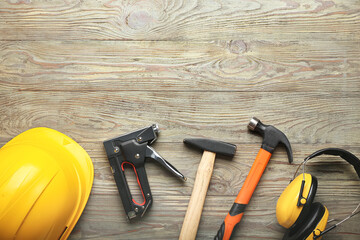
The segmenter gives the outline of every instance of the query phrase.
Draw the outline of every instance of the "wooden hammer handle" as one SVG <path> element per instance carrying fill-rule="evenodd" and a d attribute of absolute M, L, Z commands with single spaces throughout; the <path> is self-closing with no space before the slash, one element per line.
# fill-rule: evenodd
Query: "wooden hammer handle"
<path fill-rule="evenodd" d="M 202 211 L 210 180 L 212 175 L 216 153 L 205 151 L 204 152 L 197 171 L 194 185 L 192 193 L 184 220 L 179 238 L 179 240 L 191 240 L 195 239 Z"/>

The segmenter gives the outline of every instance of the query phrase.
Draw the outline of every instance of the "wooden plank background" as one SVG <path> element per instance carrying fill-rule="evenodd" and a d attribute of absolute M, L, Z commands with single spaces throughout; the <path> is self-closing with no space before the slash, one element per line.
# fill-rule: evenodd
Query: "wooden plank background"
<path fill-rule="evenodd" d="M 256 116 L 268 124 L 274 125 L 286 133 L 293 146 L 295 163 L 299 163 L 308 154 L 323 147 L 344 147 L 360 157 L 360 0 L 225 0 L 52 0 L 7 0 L 0 3 L 0 145 L 4 144 L 14 136 L 32 127 L 46 126 L 60 131 L 72 137 L 86 149 L 94 162 L 95 178 L 92 193 L 84 212 L 69 239 L 177 239 L 188 203 L 201 153 L 183 146 L 182 139 L 186 137 L 210 137 L 238 144 L 237 154 L 232 161 L 217 157 L 197 236 L 198 239 L 212 239 L 231 206 L 252 164 L 262 140 L 259 136 L 248 133 L 246 126 L 251 116 Z M 101 141 L 153 124 L 158 123 L 162 131 L 154 148 L 190 179 L 185 184 L 177 180 L 158 165 L 148 160 L 146 167 L 154 199 L 153 205 L 144 218 L 133 224 L 126 222 L 123 207 Z M 276 222 L 275 211 L 277 199 L 288 183 L 297 166 L 287 164 L 285 151 L 281 146 L 274 154 L 237 230 L 232 239 L 281 239 L 284 229 Z M 320 157 L 311 164 L 307 170 L 319 178 L 319 188 L 316 200 L 325 204 L 330 209 L 330 218 L 341 219 L 349 213 L 360 199 L 359 179 L 352 168 L 343 161 L 334 157 Z M 359 223 L 360 216 L 356 216 L 323 239 L 360 239 Z M 130 185 L 135 192 L 136 182 L 131 178 Z"/>

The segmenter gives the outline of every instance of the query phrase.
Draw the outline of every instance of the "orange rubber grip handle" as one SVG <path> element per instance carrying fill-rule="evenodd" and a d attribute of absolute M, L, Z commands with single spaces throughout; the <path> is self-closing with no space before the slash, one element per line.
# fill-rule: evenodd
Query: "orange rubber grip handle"
<path fill-rule="evenodd" d="M 241 220 L 245 209 L 250 200 L 261 177 L 271 157 L 271 153 L 261 148 L 257 155 L 255 160 L 245 181 L 230 211 L 227 215 L 224 222 L 220 228 L 215 238 L 216 239 L 229 240 L 234 228 Z"/>
<path fill-rule="evenodd" d="M 242 204 L 248 204 L 263 173 L 270 159 L 272 154 L 264 149 L 260 148 L 260 149 L 253 164 L 247 177 L 240 191 L 235 200 L 235 203 Z"/>

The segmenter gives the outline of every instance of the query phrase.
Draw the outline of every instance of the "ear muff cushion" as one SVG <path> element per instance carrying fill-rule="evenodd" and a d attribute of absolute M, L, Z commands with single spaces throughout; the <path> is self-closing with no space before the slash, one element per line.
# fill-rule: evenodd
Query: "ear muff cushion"
<path fill-rule="evenodd" d="M 312 234 L 318 224 L 322 219 L 324 217 L 325 211 L 325 207 L 320 203 L 312 203 L 310 207 L 309 214 L 306 219 L 302 224 L 301 227 L 297 228 L 298 229 L 291 228 L 287 230 L 283 238 L 283 240 L 305 240 L 308 236 Z"/>
<path fill-rule="evenodd" d="M 307 238 L 307 240 L 313 240 L 316 233 L 316 235 L 318 235 L 326 229 L 326 227 L 328 220 L 329 214 L 328 210 L 325 205 L 325 212 L 322 218 L 315 228 L 312 234 L 310 234 Z M 321 237 L 317 240 L 319 240 L 323 237 Z"/>
<path fill-rule="evenodd" d="M 312 175 L 311 176 L 311 184 L 307 199 L 305 206 L 304 204 L 302 210 L 299 216 L 295 222 L 291 227 L 294 231 L 295 231 L 302 226 L 303 226 L 303 222 L 307 219 L 309 214 L 311 214 L 311 206 L 313 203 L 317 190 L 318 185 L 318 181 L 316 177 Z"/>
<path fill-rule="evenodd" d="M 317 188 L 317 181 L 316 177 L 306 173 L 305 176 L 305 183 L 304 188 L 303 195 L 307 200 L 305 205 L 297 206 L 298 199 L 303 178 L 302 174 L 297 177 L 288 185 L 279 198 L 277 203 L 276 210 L 276 216 L 279 224 L 286 228 L 290 228 L 301 223 L 309 211 L 309 208 L 315 196 Z"/>

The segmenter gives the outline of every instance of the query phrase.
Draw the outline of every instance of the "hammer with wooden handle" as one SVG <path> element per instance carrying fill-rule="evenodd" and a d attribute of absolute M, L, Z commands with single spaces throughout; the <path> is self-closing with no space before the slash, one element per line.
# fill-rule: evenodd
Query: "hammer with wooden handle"
<path fill-rule="evenodd" d="M 215 158 L 216 154 L 219 154 L 232 157 L 235 155 L 236 149 L 236 145 L 219 141 L 212 140 L 208 139 L 198 139 L 184 139 L 184 143 L 188 144 L 197 148 L 204 150 L 203 155 L 198 168 L 192 193 L 187 210 L 181 231 L 180 235 L 179 240 L 191 240 L 195 239 L 206 195 L 210 180 L 213 170 Z"/>
<path fill-rule="evenodd" d="M 273 126 L 264 124 L 258 119 L 253 117 L 248 125 L 249 130 L 259 133 L 263 138 L 263 142 L 249 173 L 232 207 L 226 217 L 217 234 L 214 238 L 214 240 L 227 240 L 231 237 L 234 227 L 241 221 L 246 207 L 249 202 L 256 187 L 270 159 L 272 154 L 280 142 L 284 145 L 287 152 L 289 163 L 293 161 L 292 149 L 289 141 L 283 132 Z"/>

